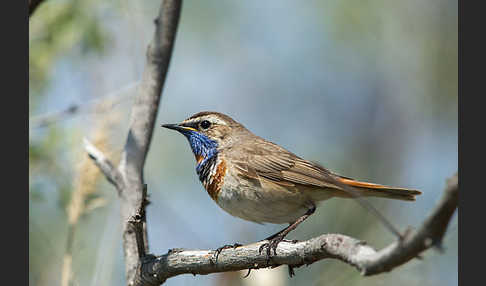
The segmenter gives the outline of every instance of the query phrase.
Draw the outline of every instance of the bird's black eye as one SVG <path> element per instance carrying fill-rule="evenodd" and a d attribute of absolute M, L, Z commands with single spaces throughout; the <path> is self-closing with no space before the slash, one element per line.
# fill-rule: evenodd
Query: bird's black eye
<path fill-rule="evenodd" d="M 207 129 L 209 128 L 211 124 L 208 120 L 205 120 L 201 122 L 200 125 L 202 129 Z"/>

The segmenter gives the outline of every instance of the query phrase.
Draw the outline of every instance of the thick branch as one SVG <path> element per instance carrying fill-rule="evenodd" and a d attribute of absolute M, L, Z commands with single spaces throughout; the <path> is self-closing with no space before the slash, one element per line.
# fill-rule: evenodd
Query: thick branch
<path fill-rule="evenodd" d="M 458 205 L 458 177 L 456 173 L 454 176 L 449 179 L 443 196 L 436 207 L 416 232 L 410 232 L 401 243 L 396 242 L 377 253 L 372 260 L 366 262 L 362 270 L 363 275 L 372 275 L 391 270 L 396 267 L 405 263 L 417 256 L 422 252 L 430 247 L 435 246 L 441 251 L 441 243 L 450 221 Z"/>
<path fill-rule="evenodd" d="M 141 277 L 137 277 L 137 285 L 158 285 L 162 283 L 168 278 L 182 274 L 203 274 L 250 269 L 255 269 L 286 264 L 293 268 L 309 264 L 327 258 L 332 258 L 340 260 L 358 269 L 365 276 L 373 275 L 389 271 L 420 255 L 420 253 L 433 246 L 439 246 L 441 242 L 451 218 L 457 207 L 458 199 L 458 182 L 457 174 L 448 180 L 448 185 L 440 202 L 416 232 L 409 230 L 402 240 L 395 242 L 381 250 L 377 251 L 362 241 L 340 234 L 327 234 L 305 241 L 295 243 L 289 242 L 281 242 L 278 246 L 276 256 L 272 256 L 270 262 L 266 265 L 266 253 L 259 254 L 259 248 L 265 241 L 222 251 L 216 262 L 214 250 L 185 250 L 181 249 L 171 250 L 166 254 L 158 257 L 152 256 L 147 256 L 141 268 Z"/>
<path fill-rule="evenodd" d="M 135 177 L 140 176 L 150 144 L 162 90 L 165 81 L 169 66 L 179 19 L 182 1 L 178 0 L 164 0 L 161 5 L 158 17 L 155 21 L 156 29 L 154 37 L 147 50 L 147 60 L 142 79 L 135 102 L 132 108 L 129 131 L 122 158 L 121 168 L 126 168 L 126 172 L 128 176 Z"/>

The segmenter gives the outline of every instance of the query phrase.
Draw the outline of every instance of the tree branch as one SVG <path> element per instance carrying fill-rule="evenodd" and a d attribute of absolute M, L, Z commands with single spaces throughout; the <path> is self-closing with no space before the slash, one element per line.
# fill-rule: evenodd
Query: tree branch
<path fill-rule="evenodd" d="M 169 67 L 181 10 L 182 0 L 163 0 L 160 7 L 159 14 L 155 21 L 155 32 L 152 42 L 148 45 L 146 63 L 136 98 L 132 108 L 128 134 L 126 142 L 119 166 L 115 169 L 111 163 L 92 145 L 86 143 L 86 149 L 91 157 L 104 173 L 108 180 L 116 186 L 121 198 L 121 212 L 123 232 L 123 246 L 125 257 L 126 277 L 128 285 L 132 285 L 140 263 L 141 256 L 148 251 L 145 216 L 137 219 L 137 214 L 144 213 L 144 209 L 147 202 L 144 190 L 143 169 L 147 153 L 149 149 L 162 91 Z M 140 241 L 144 242 L 144 253 L 140 255 Z"/>
<path fill-rule="evenodd" d="M 195 250 L 173 249 L 166 254 L 158 257 L 148 255 L 143 261 L 135 285 L 158 285 L 164 283 L 166 279 L 182 274 L 204 274 L 271 267 L 287 264 L 291 273 L 293 268 L 311 264 L 322 259 L 331 258 L 340 260 L 354 267 L 365 276 L 375 275 L 384 272 L 390 271 L 416 257 L 429 248 L 435 246 L 439 247 L 451 218 L 457 207 L 458 201 L 458 180 L 457 174 L 448 180 L 448 184 L 441 200 L 417 231 L 408 230 L 403 239 L 395 242 L 381 250 L 377 251 L 366 243 L 351 237 L 339 234 L 325 234 L 309 240 L 295 243 L 282 241 L 278 246 L 276 256 L 272 256 L 270 262 L 266 264 L 266 253 L 259 254 L 259 248 L 265 241 L 225 250 L 215 259 L 215 250 Z"/>
<path fill-rule="evenodd" d="M 104 96 L 78 104 L 75 103 L 66 108 L 61 110 L 38 115 L 29 118 L 29 129 L 41 128 L 79 114 L 83 112 L 104 113 L 110 110 L 118 104 L 132 96 L 131 94 L 123 94 L 139 85 L 139 82 L 134 82 Z"/>
<path fill-rule="evenodd" d="M 123 181 L 122 176 L 119 171 L 115 168 L 109 159 L 86 138 L 83 138 L 84 147 L 86 151 L 90 157 L 95 163 L 101 171 L 104 174 L 108 181 L 112 183 L 117 189 L 119 193 L 123 186 Z"/>
<path fill-rule="evenodd" d="M 127 221 L 136 214 L 144 202 L 143 191 L 143 167 L 150 144 L 163 86 L 166 78 L 176 34 L 182 2 L 181 0 L 164 0 L 161 4 L 158 17 L 155 21 L 155 32 L 154 37 L 148 48 L 146 64 L 136 99 L 132 108 L 129 131 L 119 167 L 125 185 L 122 191 L 122 201 L 123 241 L 127 279 L 130 284 L 134 277 L 139 261 L 136 237 L 130 229 Z M 147 242 L 147 235 L 145 230 L 143 236 Z"/>

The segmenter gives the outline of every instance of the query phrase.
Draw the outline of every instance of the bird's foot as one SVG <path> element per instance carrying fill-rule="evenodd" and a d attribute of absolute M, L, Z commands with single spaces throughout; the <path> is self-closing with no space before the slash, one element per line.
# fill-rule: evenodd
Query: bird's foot
<path fill-rule="evenodd" d="M 216 264 L 219 256 L 219 255 L 223 250 L 232 248 L 233 249 L 237 248 L 238 247 L 243 245 L 235 242 L 233 245 L 228 244 L 218 248 L 215 251 L 215 262 Z"/>
<path fill-rule="evenodd" d="M 284 235 L 282 235 L 278 234 L 278 235 L 272 237 L 267 240 L 269 241 L 263 244 L 259 247 L 259 253 L 260 255 L 265 248 L 266 248 L 266 252 L 267 256 L 266 263 L 268 264 L 270 260 L 271 254 L 271 250 L 273 250 L 274 255 L 277 255 L 276 252 L 278 245 L 281 241 L 292 243 L 296 243 L 299 241 L 297 240 L 288 240 L 284 239 Z"/>

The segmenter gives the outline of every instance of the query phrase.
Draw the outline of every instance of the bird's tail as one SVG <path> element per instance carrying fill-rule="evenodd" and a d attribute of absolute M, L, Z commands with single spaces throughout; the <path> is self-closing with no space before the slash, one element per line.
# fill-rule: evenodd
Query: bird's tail
<path fill-rule="evenodd" d="M 374 197 L 381 197 L 400 200 L 411 201 L 415 201 L 415 196 L 421 194 L 421 192 L 417 190 L 402 188 L 388 186 L 354 180 L 349 178 L 337 177 L 338 181 L 343 184 L 354 188 L 359 196 Z M 343 191 L 342 197 L 353 197 L 348 193 Z"/>

